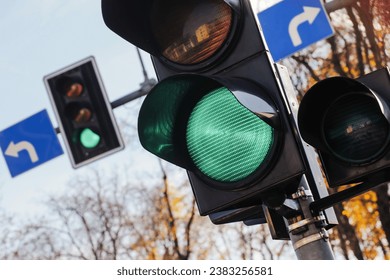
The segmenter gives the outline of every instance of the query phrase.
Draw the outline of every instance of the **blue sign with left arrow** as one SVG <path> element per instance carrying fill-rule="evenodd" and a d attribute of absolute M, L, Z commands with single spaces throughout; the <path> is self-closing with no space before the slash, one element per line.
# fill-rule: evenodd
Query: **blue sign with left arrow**
<path fill-rule="evenodd" d="M 44 163 L 64 153 L 63 151 L 46 110 L 44 110 L 0 132 L 0 146 L 12 177 L 14 177 L 26 171 Z"/>

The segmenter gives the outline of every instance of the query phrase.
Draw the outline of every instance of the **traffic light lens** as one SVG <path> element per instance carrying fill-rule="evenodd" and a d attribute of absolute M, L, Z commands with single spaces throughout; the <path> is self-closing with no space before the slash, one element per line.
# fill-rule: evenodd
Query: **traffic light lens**
<path fill-rule="evenodd" d="M 362 93 L 353 93 L 342 97 L 335 101 L 329 108 L 324 118 L 324 137 L 331 150 L 338 157 L 343 160 L 351 163 L 360 164 L 369 163 L 376 159 L 383 151 L 386 147 L 389 141 L 389 124 L 385 117 L 382 113 L 376 99 L 369 95 Z"/>
<path fill-rule="evenodd" d="M 152 28 L 158 44 L 160 45 L 163 56 L 169 60 L 176 63 L 188 65 L 199 63 L 206 60 L 216 53 L 223 45 L 227 38 L 232 24 L 232 8 L 222 0 L 211 0 L 207 1 L 191 0 L 161 0 L 156 2 L 151 16 L 152 22 Z"/>
<path fill-rule="evenodd" d="M 77 113 L 77 114 L 74 119 L 76 123 L 83 123 L 88 122 L 91 118 L 92 114 L 90 110 L 86 108 L 81 108 Z"/>
<path fill-rule="evenodd" d="M 83 91 L 83 86 L 82 84 L 78 82 L 73 82 L 75 83 L 71 83 L 67 88 L 66 92 L 66 96 L 71 97 L 77 97 L 81 95 Z"/>
<path fill-rule="evenodd" d="M 84 91 L 84 86 L 78 79 L 71 76 L 66 75 L 59 78 L 56 82 L 56 89 L 63 95 L 69 98 L 74 98 L 78 97 L 82 95 Z"/>
<path fill-rule="evenodd" d="M 87 104 L 85 104 L 77 102 L 73 102 L 68 104 L 66 108 L 65 113 L 72 121 L 78 124 L 86 123 L 86 122 L 90 121 L 92 117 L 92 113 Z"/>
<path fill-rule="evenodd" d="M 86 148 L 91 149 L 97 147 L 99 143 L 101 138 L 100 135 L 99 135 L 92 130 L 88 128 L 84 128 L 80 134 L 80 143 Z"/>
<path fill-rule="evenodd" d="M 242 106 L 227 88 L 222 87 L 215 90 L 204 96 L 197 104 L 191 114 L 189 120 L 187 127 L 187 145 L 190 156 L 197 167 L 202 173 L 215 180 L 227 183 L 239 181 L 247 177 L 260 167 L 271 149 L 274 141 L 274 135 L 273 128 L 258 117 L 246 108 Z"/>

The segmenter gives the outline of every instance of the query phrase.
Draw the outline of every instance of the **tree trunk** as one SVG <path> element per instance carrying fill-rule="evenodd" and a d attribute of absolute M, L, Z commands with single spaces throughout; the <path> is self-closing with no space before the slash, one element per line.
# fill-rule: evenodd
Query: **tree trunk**
<path fill-rule="evenodd" d="M 377 203 L 380 221 L 381 221 L 383 230 L 384 230 L 389 248 L 390 248 L 390 197 L 388 193 L 389 189 L 389 188 L 388 184 L 384 184 L 375 189 L 375 192 L 377 196 Z"/>

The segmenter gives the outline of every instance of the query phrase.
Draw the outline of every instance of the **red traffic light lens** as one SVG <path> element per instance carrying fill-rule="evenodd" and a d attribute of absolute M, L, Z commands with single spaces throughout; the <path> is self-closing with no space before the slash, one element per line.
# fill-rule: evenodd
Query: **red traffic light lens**
<path fill-rule="evenodd" d="M 81 108 L 81 109 L 77 111 L 77 113 L 74 117 L 74 121 L 77 123 L 83 123 L 88 122 L 91 118 L 92 114 L 90 110 L 87 108 Z"/>
<path fill-rule="evenodd" d="M 85 123 L 90 121 L 92 117 L 92 111 L 88 108 L 86 104 L 78 103 L 70 103 L 66 108 L 65 114 L 74 122 L 78 124 L 80 124 Z"/>
<path fill-rule="evenodd" d="M 59 92 L 65 96 L 71 98 L 79 97 L 84 91 L 84 86 L 81 82 L 74 78 L 69 76 L 65 76 L 58 79 L 56 87 Z"/>
<path fill-rule="evenodd" d="M 83 91 L 83 85 L 81 83 L 75 82 L 69 85 L 66 90 L 66 96 L 71 97 L 77 97 L 81 95 Z"/>
<path fill-rule="evenodd" d="M 170 61 L 180 64 L 189 65 L 199 63 L 208 59 L 221 49 L 228 37 L 232 24 L 233 12 L 230 6 L 222 0 L 211 0 L 207 1 L 191 0 L 160 0 L 154 5 L 151 16 L 153 33 L 161 49 L 162 55 Z"/>

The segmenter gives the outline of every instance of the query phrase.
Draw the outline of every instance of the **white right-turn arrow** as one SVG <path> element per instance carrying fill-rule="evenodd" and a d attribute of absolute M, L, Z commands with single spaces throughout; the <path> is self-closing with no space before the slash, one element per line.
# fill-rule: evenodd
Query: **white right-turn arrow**
<path fill-rule="evenodd" d="M 302 41 L 298 31 L 298 27 L 302 24 L 308 21 L 311 25 L 322 9 L 315 7 L 303 6 L 304 11 L 296 16 L 290 21 L 288 29 L 290 37 L 294 46 L 296 47 L 302 44 Z"/>

